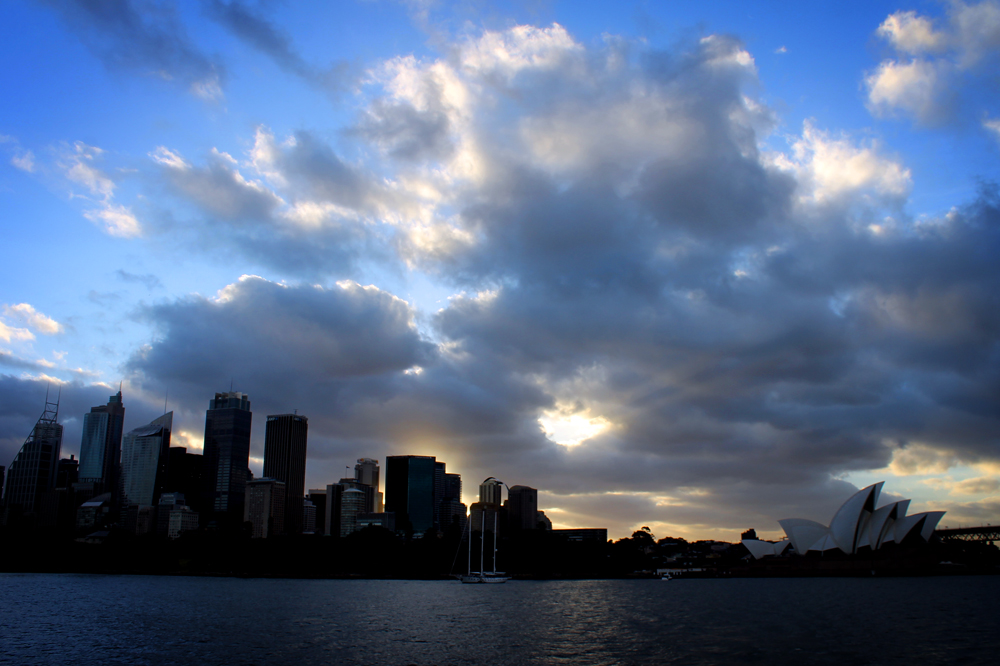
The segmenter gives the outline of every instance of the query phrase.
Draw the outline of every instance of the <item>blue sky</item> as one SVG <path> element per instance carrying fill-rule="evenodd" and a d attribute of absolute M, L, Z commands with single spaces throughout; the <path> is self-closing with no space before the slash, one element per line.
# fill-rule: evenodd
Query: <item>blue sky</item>
<path fill-rule="evenodd" d="M 1000 4 L 994 1 L 887 3 L 470 3 L 364 1 L 332 3 L 13 0 L 0 6 L 0 233 L 0 465 L 10 462 L 38 414 L 47 381 L 63 384 L 66 454 L 78 452 L 80 415 L 123 380 L 128 429 L 149 421 L 169 394 L 179 442 L 199 449 L 207 399 L 230 382 L 250 394 L 258 415 L 299 410 L 311 417 L 309 487 L 334 482 L 357 457 L 410 453 L 437 455 L 466 478 L 468 502 L 478 479 L 491 475 L 541 489 L 540 502 L 558 526 L 608 526 L 616 537 L 647 524 L 659 535 L 734 538 L 746 526 L 776 534 L 776 519 L 793 516 L 826 520 L 854 487 L 887 478 L 886 490 L 950 512 L 944 522 L 988 522 L 1000 510 L 1000 351 L 997 294 Z M 264 418 L 256 418 L 251 468 L 260 470 Z"/>

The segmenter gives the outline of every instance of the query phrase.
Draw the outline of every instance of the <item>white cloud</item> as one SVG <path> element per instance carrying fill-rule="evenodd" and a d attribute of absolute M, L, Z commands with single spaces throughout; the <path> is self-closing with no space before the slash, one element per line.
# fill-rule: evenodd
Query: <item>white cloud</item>
<path fill-rule="evenodd" d="M 930 62 L 915 59 L 906 64 L 891 60 L 883 61 L 875 72 L 868 76 L 865 81 L 869 91 L 869 107 L 876 115 L 890 115 L 895 109 L 900 109 L 913 115 L 922 120 L 933 120 L 941 113 L 940 105 L 942 92 L 942 68 Z"/>
<path fill-rule="evenodd" d="M 924 123 L 938 123 L 949 119 L 964 106 L 952 97 L 960 97 L 967 90 L 995 90 L 990 66 L 1000 55 L 1000 0 L 986 0 L 972 5 L 956 0 L 948 5 L 946 23 L 938 30 L 934 21 L 913 11 L 901 11 L 888 16 L 875 33 L 888 41 L 897 52 L 911 56 L 909 61 L 890 59 L 883 60 L 875 71 L 865 77 L 869 108 L 875 115 L 887 115 L 898 110 Z"/>
<path fill-rule="evenodd" d="M 141 226 L 129 207 L 112 203 L 108 203 L 99 209 L 84 212 L 84 216 L 92 222 L 103 224 L 104 231 L 110 235 L 125 238 L 131 238 L 141 235 Z"/>
<path fill-rule="evenodd" d="M 0 340 L 7 342 L 22 340 L 27 341 L 35 339 L 34 334 L 28 329 L 13 327 L 9 326 L 2 321 L 0 321 Z"/>
<path fill-rule="evenodd" d="M 27 303 L 21 303 L 14 305 L 3 305 L 3 311 L 6 316 L 24 323 L 29 327 L 45 335 L 52 335 L 62 332 L 63 326 L 51 318 L 35 310 L 34 307 Z"/>
<path fill-rule="evenodd" d="M 778 160 L 783 164 L 795 170 L 806 197 L 818 202 L 828 202 L 870 191 L 880 196 L 898 199 L 907 196 L 912 185 L 910 170 L 879 153 L 879 145 L 874 142 L 864 145 L 855 145 L 847 137 L 833 138 L 828 133 L 815 129 L 808 120 L 804 125 L 802 136 L 793 143 L 794 162 Z"/>
<path fill-rule="evenodd" d="M 11 164 L 17 168 L 30 173 L 34 172 L 35 168 L 34 155 L 31 150 L 27 150 L 11 158 Z"/>
<path fill-rule="evenodd" d="M 179 153 L 172 151 L 164 146 L 160 146 L 154 151 L 147 154 L 157 163 L 171 168 L 184 170 L 190 168 L 190 164 L 183 159 Z"/>
<path fill-rule="evenodd" d="M 214 74 L 203 79 L 194 81 L 191 85 L 190 90 L 193 94 L 208 102 L 217 102 L 223 99 L 224 95 L 218 75 Z"/>
<path fill-rule="evenodd" d="M 985 119 L 982 124 L 987 131 L 992 134 L 995 139 L 1000 143 L 1000 118 L 996 118 L 992 119 Z"/>
<path fill-rule="evenodd" d="M 878 29 L 876 33 L 887 39 L 899 51 L 914 54 L 939 51 L 946 45 L 947 37 L 942 33 L 935 31 L 932 21 L 924 17 L 917 16 L 916 11 L 898 11 L 888 17 Z"/>

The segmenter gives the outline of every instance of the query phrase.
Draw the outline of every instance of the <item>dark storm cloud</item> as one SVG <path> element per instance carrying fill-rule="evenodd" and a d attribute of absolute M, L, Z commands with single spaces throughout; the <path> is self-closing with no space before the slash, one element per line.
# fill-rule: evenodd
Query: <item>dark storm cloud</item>
<path fill-rule="evenodd" d="M 206 3 L 208 15 L 249 45 L 272 58 L 280 67 L 313 83 L 331 89 L 340 88 L 347 73 L 347 65 L 342 63 L 325 70 L 319 70 L 308 64 L 294 48 L 290 37 L 277 26 L 245 3 L 235 0 L 224 2 L 220 0 L 211 0 Z"/>
<path fill-rule="evenodd" d="M 172 3 L 166 2 L 137 3 L 132 0 L 104 0 L 97 2 L 86 0 L 40 0 L 44 4 L 58 11 L 89 49 L 111 69 L 132 69 L 144 74 L 154 74 L 170 79 L 177 79 L 189 85 L 224 79 L 225 71 L 219 60 L 203 53 L 188 37 Z"/>
<path fill-rule="evenodd" d="M 448 116 L 440 107 L 440 99 L 435 99 L 432 108 L 419 110 L 409 103 L 393 103 L 380 99 L 373 102 L 355 131 L 363 137 L 387 151 L 392 157 L 408 160 L 436 160 L 448 157 L 454 148 L 450 134 L 450 122 Z"/>

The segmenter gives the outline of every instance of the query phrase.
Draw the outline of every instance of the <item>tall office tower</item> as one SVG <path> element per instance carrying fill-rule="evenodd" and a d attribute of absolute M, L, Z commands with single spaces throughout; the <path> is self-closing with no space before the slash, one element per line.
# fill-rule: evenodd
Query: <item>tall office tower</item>
<path fill-rule="evenodd" d="M 94 489 L 97 494 L 111 492 L 114 498 L 117 492 L 125 409 L 123 404 L 121 390 L 117 394 L 110 397 L 107 404 L 93 407 L 84 417 L 80 454 L 79 481 L 94 483 Z"/>
<path fill-rule="evenodd" d="M 303 507 L 305 484 L 307 449 L 308 418 L 295 414 L 281 414 L 266 417 L 263 477 L 277 479 L 285 483 L 286 496 L 285 503 L 284 532 L 291 534 L 302 533 Z"/>
<path fill-rule="evenodd" d="M 252 538 L 267 538 L 284 532 L 285 503 L 286 491 L 285 483 L 279 480 L 265 477 L 251 481 L 246 484 L 246 494 L 244 520 L 252 523 Z"/>
<path fill-rule="evenodd" d="M 325 488 L 323 489 L 310 489 L 306 498 L 313 503 L 315 507 L 315 531 L 320 534 L 329 534 L 326 530 L 327 525 L 326 521 L 327 511 L 327 492 Z"/>
<path fill-rule="evenodd" d="M 314 534 L 316 531 L 316 506 L 310 499 L 306 498 L 303 503 L 302 524 L 302 534 Z"/>
<path fill-rule="evenodd" d="M 367 510 L 369 512 L 383 512 L 383 493 L 379 490 L 380 484 L 380 475 L 379 460 L 368 458 L 360 458 L 355 466 L 355 479 L 364 484 L 368 485 L 374 489 L 374 505 Z"/>
<path fill-rule="evenodd" d="M 326 486 L 325 495 L 325 514 L 324 519 L 323 534 L 329 536 L 339 537 L 340 531 L 341 499 L 345 486 L 338 484 L 330 484 Z"/>
<path fill-rule="evenodd" d="M 444 474 L 443 492 L 443 498 L 440 503 L 439 514 L 440 526 L 442 530 L 449 529 L 457 524 L 459 530 L 463 530 L 465 525 L 467 510 L 466 505 L 461 502 L 462 494 L 462 484 L 460 474 Z"/>
<path fill-rule="evenodd" d="M 446 463 L 442 461 L 435 461 L 434 474 L 433 501 L 433 524 L 440 530 L 443 525 L 441 517 L 441 504 L 444 498 L 446 470 Z"/>
<path fill-rule="evenodd" d="M 184 504 L 196 512 L 201 510 L 203 489 L 204 484 L 202 471 L 203 455 L 188 452 L 185 447 L 169 447 L 167 457 L 166 473 L 162 486 L 162 493 L 181 493 L 185 499 Z"/>
<path fill-rule="evenodd" d="M 407 533 L 422 534 L 433 527 L 434 513 L 433 501 L 434 495 L 435 457 L 431 456 L 390 456 L 386 458 L 387 468 L 385 488 L 385 511 L 395 513 L 396 528 Z"/>
<path fill-rule="evenodd" d="M 369 502 L 364 491 L 357 488 L 345 488 L 341 496 L 340 507 L 340 531 L 339 536 L 345 537 L 357 530 L 357 518 L 359 514 L 367 513 L 367 506 Z"/>
<path fill-rule="evenodd" d="M 493 477 L 489 477 L 479 485 L 480 493 L 480 502 L 495 504 L 499 508 L 502 504 L 502 495 L 503 483 Z"/>
<path fill-rule="evenodd" d="M 244 520 L 244 507 L 248 470 L 252 416 L 249 397 L 241 392 L 216 393 L 206 414 L 203 461 L 203 475 L 205 486 L 205 500 L 202 508 L 205 522 L 215 521 L 221 527 L 238 527 Z"/>
<path fill-rule="evenodd" d="M 44 410 L 21 448 L 9 466 L 5 487 L 4 504 L 7 508 L 26 513 L 37 510 L 41 495 L 54 487 L 58 468 L 63 430 L 63 426 L 57 423 L 59 402 L 50 402 L 47 395 Z"/>
<path fill-rule="evenodd" d="M 454 499 L 461 502 L 462 498 L 462 484 L 461 475 L 449 473 L 445 475 L 444 486 L 444 499 Z"/>
<path fill-rule="evenodd" d="M 169 412 L 147 424 L 131 431 L 125 435 L 122 447 L 121 467 L 122 471 L 122 506 L 155 506 L 167 475 L 169 445 L 171 436 L 173 412 Z"/>
<path fill-rule="evenodd" d="M 507 525 L 513 530 L 523 530 L 536 529 L 538 521 L 537 496 L 537 489 L 519 485 L 515 485 L 509 489 L 507 507 Z"/>
<path fill-rule="evenodd" d="M 73 484 L 79 482 L 79 462 L 73 454 L 67 459 L 62 459 L 58 462 L 55 488 L 71 488 Z"/>

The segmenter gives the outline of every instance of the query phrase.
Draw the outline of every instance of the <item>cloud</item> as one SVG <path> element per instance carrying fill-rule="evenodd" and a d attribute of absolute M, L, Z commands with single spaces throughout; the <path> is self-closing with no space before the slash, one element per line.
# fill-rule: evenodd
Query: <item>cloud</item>
<path fill-rule="evenodd" d="M 156 332 L 126 365 L 135 386 L 152 394 L 168 387 L 187 432 L 198 432 L 206 398 L 234 379 L 262 414 L 299 410 L 310 417 L 310 486 L 339 479 L 343 465 L 361 455 L 434 454 L 471 480 L 491 475 L 540 488 L 568 522 L 612 523 L 619 536 L 635 520 L 693 534 L 708 524 L 743 529 L 792 515 L 826 521 L 852 490 L 841 478 L 852 471 L 888 470 L 909 474 L 1000 462 L 995 443 L 1000 374 L 996 351 L 1000 196 L 992 185 L 945 214 L 912 218 L 905 213 L 914 180 L 907 166 L 882 143 L 804 126 L 783 154 L 761 149 L 778 124 L 774 113 L 760 97 L 754 58 L 738 39 L 714 35 L 662 51 L 616 39 L 584 46 L 559 25 L 472 34 L 447 45 L 441 57 L 398 57 L 373 65 L 349 139 L 356 151 L 335 149 L 314 130 L 279 136 L 260 126 L 237 157 L 215 150 L 191 157 L 167 146 L 152 150 L 147 167 L 168 196 L 156 198 L 174 224 L 156 228 L 192 247 L 224 248 L 287 276 L 287 283 L 246 276 L 215 295 L 166 300 L 141 312 Z M 388 291 L 354 281 L 361 261 L 425 281 L 453 295 L 435 312 L 421 312 Z"/>
<path fill-rule="evenodd" d="M 189 38 L 173 3 L 137 3 L 132 0 L 113 0 L 96 3 L 85 0 L 43 0 L 47 4 L 59 13 L 69 28 L 106 67 L 113 70 L 132 70 L 144 75 L 177 81 L 203 97 L 208 91 L 221 91 L 220 82 L 225 78 L 225 69 L 219 60 L 202 52 Z"/>
<path fill-rule="evenodd" d="M 886 116 L 901 112 L 925 124 L 942 124 L 958 120 L 966 109 L 975 110 L 995 96 L 991 94 L 981 95 L 982 91 L 990 90 L 991 72 L 989 65 L 1000 52 L 1000 4 L 995 0 L 984 0 L 973 5 L 957 0 L 947 5 L 947 20 L 939 27 L 933 19 L 919 15 L 914 11 L 898 11 L 890 15 L 877 29 L 876 34 L 888 41 L 897 52 L 909 56 L 909 60 L 884 59 L 865 79 L 869 109 L 876 115 Z"/>
<path fill-rule="evenodd" d="M 854 144 L 846 137 L 832 138 L 829 134 L 816 129 L 810 121 L 805 121 L 801 137 L 792 140 L 792 149 L 795 160 L 791 163 L 804 196 L 820 203 L 856 198 L 861 194 L 868 193 L 898 201 L 905 199 L 912 186 L 910 171 L 897 162 L 880 154 L 880 146 L 874 142 L 859 146 Z"/>
<path fill-rule="evenodd" d="M 35 339 L 34 334 L 29 330 L 25 328 L 13 327 L 8 325 L 0 320 L 0 339 L 6 342 L 19 341 L 23 340 L 28 341 Z"/>
<path fill-rule="evenodd" d="M 309 65 L 293 47 L 291 38 L 265 17 L 245 3 L 238 0 L 210 0 L 206 3 L 208 15 L 246 43 L 273 59 L 279 67 L 310 82 L 332 90 L 340 89 L 347 72 L 347 66 L 343 63 L 335 65 L 326 70 L 321 70 Z"/>
<path fill-rule="evenodd" d="M 144 285 L 147 289 L 151 290 L 163 287 L 163 284 L 157 276 L 151 274 L 139 275 L 128 272 L 122 269 L 119 269 L 114 272 L 118 279 L 128 283 L 136 283 Z"/>
<path fill-rule="evenodd" d="M 14 305 L 3 305 L 4 316 L 24 323 L 30 328 L 40 333 L 47 335 L 54 335 L 63 332 L 63 326 L 51 318 L 35 310 L 34 307 L 26 303 L 22 303 Z"/>
<path fill-rule="evenodd" d="M 26 150 L 11 158 L 11 164 L 21 170 L 32 174 L 35 170 L 35 157 L 31 150 Z"/>
<path fill-rule="evenodd" d="M 105 152 L 101 149 L 78 141 L 73 145 L 73 150 L 64 152 L 59 163 L 63 169 L 68 180 L 84 187 L 92 196 L 97 198 L 98 208 L 84 211 L 84 217 L 102 226 L 105 232 L 112 236 L 131 238 L 141 235 L 142 227 L 132 212 L 131 208 L 114 202 L 115 181 L 95 165 Z"/>

